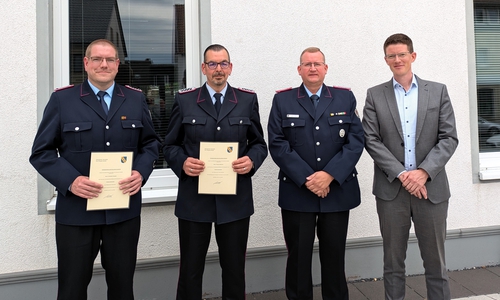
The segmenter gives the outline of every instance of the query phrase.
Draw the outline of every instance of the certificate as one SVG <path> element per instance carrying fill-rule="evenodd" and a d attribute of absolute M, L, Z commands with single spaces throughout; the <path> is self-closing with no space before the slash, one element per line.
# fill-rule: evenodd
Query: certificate
<path fill-rule="evenodd" d="M 198 193 L 203 194 L 236 195 L 237 177 L 237 173 L 233 171 L 232 164 L 238 157 L 238 142 L 200 142 L 200 155 L 199 159 L 205 163 L 205 167 L 204 171 L 200 173 L 199 178 Z"/>
<path fill-rule="evenodd" d="M 133 156 L 133 152 L 91 152 L 91 158 L 89 179 L 103 185 L 102 191 L 97 198 L 88 199 L 87 204 L 87 210 L 123 209 L 129 208 L 130 194 L 124 194 L 119 188 L 119 181 L 131 176 Z"/>

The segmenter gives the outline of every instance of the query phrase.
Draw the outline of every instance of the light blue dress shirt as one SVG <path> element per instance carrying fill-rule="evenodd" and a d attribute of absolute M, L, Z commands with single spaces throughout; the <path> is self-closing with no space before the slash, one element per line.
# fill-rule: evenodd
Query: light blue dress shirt
<path fill-rule="evenodd" d="M 206 85 L 207 89 L 212 99 L 213 104 L 215 105 L 215 104 L 216 98 L 215 100 L 214 94 L 217 92 L 214 89 L 207 84 Z M 226 83 L 226 85 L 220 93 L 222 94 L 221 99 L 221 104 L 223 103 L 227 89 L 228 85 Z"/>
<path fill-rule="evenodd" d="M 412 82 L 409 90 L 407 92 L 393 77 L 393 84 L 403 133 L 405 152 L 405 170 L 408 171 L 417 169 L 416 162 L 415 148 L 416 142 L 416 129 L 418 106 L 418 84 L 414 75 L 413 74 Z"/>
<path fill-rule="evenodd" d="M 304 84 L 304 87 L 309 97 L 310 98 L 313 94 L 313 93 L 309 91 L 307 87 Z M 321 85 L 320 87 L 316 93 L 314 94 L 317 95 L 319 97 L 321 97 L 322 87 Z"/>
<path fill-rule="evenodd" d="M 108 93 L 104 96 L 104 100 L 108 107 L 108 111 L 109 110 L 115 85 L 114 81 L 113 84 L 104 92 Z M 91 88 L 96 96 L 97 98 L 97 94 L 100 90 L 96 87 L 89 81 L 88 82 Z"/>

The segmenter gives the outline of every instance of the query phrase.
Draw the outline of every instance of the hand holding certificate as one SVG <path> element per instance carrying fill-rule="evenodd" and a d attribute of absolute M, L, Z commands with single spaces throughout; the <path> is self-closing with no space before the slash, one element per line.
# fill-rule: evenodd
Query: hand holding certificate
<path fill-rule="evenodd" d="M 200 173 L 199 177 L 198 194 L 220 194 L 235 195 L 236 193 L 237 179 L 237 173 L 233 171 L 232 162 L 238 158 L 238 142 L 200 142 L 200 159 L 205 163 L 205 167 L 204 171 Z"/>
<path fill-rule="evenodd" d="M 87 204 L 87 210 L 93 210 L 116 209 L 129 208 L 129 203 L 130 197 L 128 193 L 124 194 L 120 189 L 119 181 L 123 179 L 131 176 L 132 169 L 133 153 L 131 152 L 93 152 L 91 155 L 91 159 L 89 179 L 102 184 L 103 186 L 102 191 L 97 198 L 88 199 Z"/>

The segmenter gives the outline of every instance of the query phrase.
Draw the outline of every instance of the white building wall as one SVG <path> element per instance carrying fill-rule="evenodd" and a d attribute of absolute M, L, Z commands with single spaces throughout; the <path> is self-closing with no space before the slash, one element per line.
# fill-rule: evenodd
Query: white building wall
<path fill-rule="evenodd" d="M 0 124 L 3 129 L 0 135 L 0 229 L 0 273 L 47 268 L 55 266 L 54 227 L 53 216 L 38 216 L 37 211 L 37 178 L 36 173 L 28 161 L 37 124 L 37 81 L 36 40 L 37 36 L 36 11 L 36 0 L 21 0 L 12 5 L 0 5 L 0 42 L 0 88 L 3 92 L 0 96 Z"/>
<path fill-rule="evenodd" d="M 318 46 L 325 54 L 329 69 L 326 84 L 351 87 L 358 101 L 358 112 L 362 112 L 367 88 L 390 79 L 392 74 L 383 59 L 382 45 L 386 37 L 397 32 L 406 33 L 413 39 L 417 58 L 413 66 L 415 73 L 425 79 L 437 81 L 447 84 L 456 115 L 460 145 L 447 167 L 452 191 L 449 213 L 449 229 L 455 229 L 499 225 L 500 206 L 497 201 L 500 182 L 473 184 L 472 161 L 477 155 L 471 142 L 471 124 L 469 116 L 469 89 L 475 89 L 469 82 L 470 65 L 468 61 L 466 27 L 467 1 L 446 0 L 440 1 L 385 1 L 339 0 L 295 1 L 261 0 L 255 1 L 211 0 L 212 43 L 222 43 L 229 49 L 234 67 L 229 82 L 234 86 L 254 89 L 259 95 L 262 123 L 266 129 L 268 115 L 275 90 L 298 85 L 302 82 L 296 71 L 301 51 L 308 46 Z M 28 159 L 37 124 L 37 59 L 37 45 L 36 0 L 19 0 L 13 5 L 0 5 L 0 39 L 2 43 L 0 50 L 0 113 L 0 197 L 0 274 L 56 267 L 53 215 L 38 215 L 37 198 L 37 176 Z M 255 215 L 251 219 L 249 248 L 284 244 L 282 236 L 280 211 L 277 205 L 277 168 L 269 157 L 254 178 Z M 139 246 L 139 259 L 178 255 L 177 224 L 172 205 L 144 207 L 142 215 L 142 231 Z M 373 170 L 372 161 L 365 151 L 358 165 L 362 196 L 362 205 L 351 212 L 349 238 L 357 238 L 379 236 L 378 223 L 371 189 Z M 216 251 L 214 242 L 210 250 Z"/>

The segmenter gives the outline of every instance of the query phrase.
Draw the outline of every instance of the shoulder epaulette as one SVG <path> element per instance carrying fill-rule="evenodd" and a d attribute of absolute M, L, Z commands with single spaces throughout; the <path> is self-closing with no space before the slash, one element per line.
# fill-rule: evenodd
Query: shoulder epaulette
<path fill-rule="evenodd" d="M 345 90 L 351 91 L 351 88 L 347 87 L 336 86 L 332 86 L 333 88 Z"/>
<path fill-rule="evenodd" d="M 294 89 L 291 87 L 289 87 L 284 89 L 278 90 L 276 90 L 276 93 L 280 93 L 286 91 L 288 91 Z"/>
<path fill-rule="evenodd" d="M 178 93 L 181 94 L 192 92 L 196 90 L 197 90 L 197 88 L 191 87 L 190 88 L 186 88 L 178 90 Z"/>
<path fill-rule="evenodd" d="M 238 87 L 237 89 L 241 91 L 253 94 L 255 94 L 255 91 L 250 89 Z"/>
<path fill-rule="evenodd" d="M 129 85 L 125 85 L 126 88 L 130 89 L 135 91 L 142 92 L 142 90 L 138 88 L 133 87 Z"/>
<path fill-rule="evenodd" d="M 54 93 L 55 92 L 63 90 L 74 87 L 74 84 L 72 84 L 67 86 L 61 87 L 54 89 Z"/>

